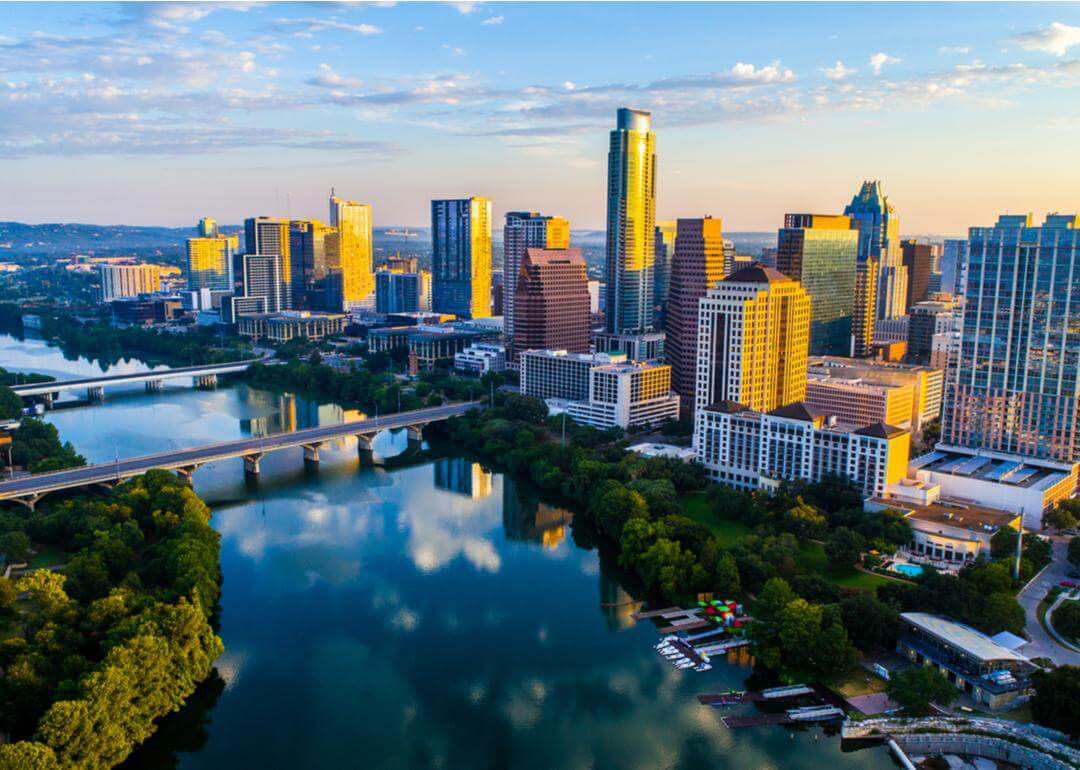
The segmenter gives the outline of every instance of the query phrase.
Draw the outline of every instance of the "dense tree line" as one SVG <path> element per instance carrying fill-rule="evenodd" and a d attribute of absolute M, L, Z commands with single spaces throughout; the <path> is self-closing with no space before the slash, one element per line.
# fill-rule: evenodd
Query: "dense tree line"
<path fill-rule="evenodd" d="M 33 473 L 52 471 L 85 465 L 85 458 L 76 452 L 70 442 L 62 442 L 55 425 L 30 417 L 23 417 L 18 428 L 12 434 L 11 456 L 13 465 L 20 466 Z"/>
<path fill-rule="evenodd" d="M 66 356 L 83 356 L 106 367 L 136 355 L 159 360 L 178 366 L 223 363 L 252 357 L 252 350 L 235 337 L 220 337 L 210 329 L 194 327 L 183 333 L 173 333 L 135 326 L 124 328 L 116 328 L 102 321 L 84 325 L 72 316 L 62 315 L 44 315 L 42 319 L 42 333 L 45 338 L 56 342 Z"/>
<path fill-rule="evenodd" d="M 40 570 L 29 573 L 14 585 L 0 585 L 0 608 L 8 627 L 0 649 L 0 727 L 12 741 L 0 746 L 0 768 L 109 768 L 123 761 L 135 746 L 153 734 L 155 720 L 180 707 L 199 682 L 206 678 L 223 647 L 208 622 L 219 594 L 219 536 L 209 525 L 210 511 L 185 484 L 167 472 L 155 471 L 122 484 L 106 499 L 72 499 L 32 516 L 12 511 L 0 512 L 0 529 L 24 533 L 35 543 L 61 548 L 74 555 L 63 572 Z M 25 592 L 27 599 L 15 602 L 15 594 Z"/>
<path fill-rule="evenodd" d="M 315 352 L 306 360 L 291 358 L 287 363 L 274 365 L 255 364 L 247 370 L 245 377 L 251 384 L 295 390 L 316 398 L 333 401 L 345 407 L 358 408 L 366 412 L 384 414 L 441 405 L 445 402 L 482 398 L 506 381 L 504 375 L 491 373 L 481 378 L 464 378 L 440 368 L 423 373 L 415 385 L 406 385 L 396 379 L 389 370 L 390 356 L 382 353 L 370 354 L 346 371 L 341 371 L 321 362 L 319 355 Z"/>
<path fill-rule="evenodd" d="M 1035 686 L 1035 694 L 1031 702 L 1032 714 L 1039 723 L 1066 733 L 1074 739 L 1080 739 L 1080 666 L 1063 666 L 1053 670 L 1035 672 L 1032 678 Z"/>

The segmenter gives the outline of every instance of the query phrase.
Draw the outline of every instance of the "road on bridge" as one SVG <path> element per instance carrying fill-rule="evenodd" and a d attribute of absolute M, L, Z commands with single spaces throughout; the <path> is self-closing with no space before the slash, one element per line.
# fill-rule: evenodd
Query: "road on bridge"
<path fill-rule="evenodd" d="M 113 384 L 188 376 L 194 376 L 241 371 L 256 363 L 265 362 L 264 359 L 248 359 L 244 360 L 222 363 L 125 373 L 126 374 L 105 375 L 68 380 L 33 383 L 11 386 L 15 393 L 25 396 L 39 395 L 45 393 L 84 387 L 95 387 Z"/>
<path fill-rule="evenodd" d="M 382 417 L 259 437 L 233 440 L 205 446 L 179 450 L 60 471 L 32 475 L 0 483 L 0 499 L 18 499 L 60 490 L 111 482 L 141 474 L 153 469 L 176 469 L 191 468 L 215 461 L 251 455 L 260 455 L 275 450 L 314 444 L 350 436 L 375 433 L 386 430 L 426 424 L 457 416 L 479 406 L 481 402 L 465 402 L 394 414 Z"/>

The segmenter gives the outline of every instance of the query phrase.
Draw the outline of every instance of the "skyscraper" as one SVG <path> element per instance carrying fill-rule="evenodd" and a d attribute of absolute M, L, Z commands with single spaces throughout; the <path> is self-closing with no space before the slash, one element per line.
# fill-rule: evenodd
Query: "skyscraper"
<path fill-rule="evenodd" d="M 671 221 L 657 223 L 655 227 L 654 262 L 654 318 L 653 322 L 655 328 L 662 328 L 667 306 L 669 298 L 672 264 L 676 233 L 676 222 Z"/>
<path fill-rule="evenodd" d="M 881 181 L 864 181 L 859 191 L 845 209 L 844 214 L 850 216 L 859 233 L 858 256 L 860 261 L 870 258 L 878 259 L 878 277 L 876 318 L 884 319 L 900 318 L 905 314 L 907 297 L 907 271 L 902 263 L 899 248 L 899 223 L 894 209 L 883 192 Z"/>
<path fill-rule="evenodd" d="M 450 313 L 467 318 L 482 318 L 491 316 L 491 201 L 475 197 L 463 199 L 432 200 L 432 311 Z"/>
<path fill-rule="evenodd" d="M 241 274 L 245 282 L 243 294 L 247 296 L 267 296 L 269 313 L 292 308 L 292 271 L 290 245 L 290 223 L 288 219 L 261 217 L 248 218 L 245 222 L 246 256 L 256 256 L 277 259 L 280 264 L 274 269 L 262 266 L 263 259 L 259 261 L 260 266 L 255 272 L 262 276 L 271 277 L 280 284 L 270 288 L 254 291 L 245 283 L 252 268 L 244 265 Z"/>
<path fill-rule="evenodd" d="M 218 226 L 214 219 L 208 217 L 204 217 L 199 220 L 197 228 L 198 235 L 202 238 L 216 238 L 219 234 Z"/>
<path fill-rule="evenodd" d="M 569 248 L 569 221 L 563 218 L 543 215 L 535 212 L 506 212 L 505 219 L 503 245 L 504 250 L 503 289 L 504 306 L 503 310 L 504 328 L 510 349 L 515 331 L 514 307 L 516 286 L 520 265 L 528 248 L 535 248 L 553 250 Z"/>
<path fill-rule="evenodd" d="M 554 250 L 528 248 L 519 266 L 519 274 L 515 283 L 515 321 L 512 354 L 516 356 L 520 351 L 535 349 L 565 350 L 572 353 L 587 353 L 589 349 L 589 300 L 585 262 L 578 248 Z"/>
<path fill-rule="evenodd" d="M 655 195 L 656 173 L 655 138 L 650 129 L 650 113 L 621 107 L 617 112 L 617 127 L 611 132 L 608 162 L 608 188 L 606 262 L 606 327 L 608 332 L 616 334 L 635 334 L 649 331 L 652 327 L 655 235 Z"/>
<path fill-rule="evenodd" d="M 812 355 L 848 355 L 851 349 L 856 292 L 857 255 L 860 231 L 854 229 L 849 216 L 810 214 L 786 214 L 784 227 L 778 234 L 777 270 L 799 282 L 813 300 L 810 333 L 810 350 Z"/>
<path fill-rule="evenodd" d="M 875 333 L 877 305 L 876 301 L 880 263 L 878 259 L 868 258 L 858 262 L 856 272 L 856 290 L 852 326 L 852 344 L 851 355 L 857 357 L 871 356 Z"/>
<path fill-rule="evenodd" d="M 399 269 L 381 269 L 375 272 L 376 286 L 376 313 L 391 313 L 430 311 L 430 273 L 417 270 L 409 272 Z"/>
<path fill-rule="evenodd" d="M 99 264 L 100 296 L 101 301 L 106 302 L 119 298 L 136 297 L 141 294 L 160 292 L 160 267 L 156 265 L 140 264 Z"/>
<path fill-rule="evenodd" d="M 967 273 L 967 253 L 968 241 L 964 239 L 946 239 L 944 242 L 940 266 L 941 272 L 941 291 L 947 293 L 955 295 L 963 295 L 966 289 Z"/>
<path fill-rule="evenodd" d="M 703 218 L 678 220 L 673 244 L 670 289 L 665 320 L 665 357 L 672 367 L 672 387 L 680 396 L 683 410 L 686 414 L 693 410 L 696 386 L 698 349 L 697 345 L 699 301 L 724 275 L 724 243 L 721 220 L 707 216 Z"/>
<path fill-rule="evenodd" d="M 754 264 L 725 277 L 701 299 L 698 327 L 697 382 L 694 411 L 722 401 L 735 402 L 763 413 L 805 398 L 807 375 L 807 350 L 811 319 L 811 297 L 799 283 L 771 268 Z"/>
<path fill-rule="evenodd" d="M 907 271 L 908 284 L 905 302 L 905 314 L 910 310 L 911 306 L 928 299 L 930 278 L 933 271 L 935 258 L 934 250 L 931 244 L 918 242 L 913 240 L 903 240 L 901 244 L 902 261 Z"/>
<path fill-rule="evenodd" d="M 290 239 L 292 304 L 295 309 L 323 310 L 327 308 L 325 299 L 326 287 L 325 282 L 328 269 L 326 242 L 328 232 L 332 234 L 336 231 L 319 221 L 307 221 L 295 220 L 290 223 Z"/>
<path fill-rule="evenodd" d="M 332 191 L 329 199 L 330 225 L 338 230 L 336 241 L 331 238 L 331 248 L 328 258 L 329 268 L 340 272 L 342 310 L 347 310 L 354 307 L 374 307 L 374 257 L 372 208 L 370 204 L 363 204 L 337 198 Z M 336 243 L 336 253 L 332 247 Z"/>
<path fill-rule="evenodd" d="M 1003 452 L 1068 463 L 1080 461 L 1080 371 L 1080 248 L 1080 216 L 1049 214 L 1041 227 L 1031 227 L 1031 215 L 1001 215 L 994 227 L 970 227 L 968 243 L 968 282 L 958 360 L 947 376 L 941 435 L 942 444 Z"/>
<path fill-rule="evenodd" d="M 232 288 L 231 268 L 233 256 L 238 250 L 238 236 L 212 236 L 186 239 L 187 268 L 186 270 L 188 290 L 197 291 L 205 288 L 213 290 L 228 290 Z"/>

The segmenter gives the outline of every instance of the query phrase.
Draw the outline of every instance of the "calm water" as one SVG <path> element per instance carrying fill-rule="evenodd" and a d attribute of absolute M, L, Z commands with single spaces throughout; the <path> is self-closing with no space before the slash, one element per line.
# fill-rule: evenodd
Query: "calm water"
<path fill-rule="evenodd" d="M 263 476 L 255 485 L 245 484 L 240 460 L 206 466 L 195 474 L 196 491 L 213 507 L 222 542 L 223 589 L 220 632 L 227 650 L 217 665 L 220 679 L 210 683 L 128 764 L 137 768 L 340 767 L 391 768 L 891 768 L 884 750 L 842 753 L 839 740 L 816 727 L 797 732 L 775 727 L 729 732 L 719 722 L 719 713 L 696 703 L 693 694 L 741 686 L 751 668 L 736 660 L 703 674 L 676 671 L 651 650 L 657 638 L 650 624 L 633 624 L 631 598 L 602 566 L 597 552 L 576 546 L 568 524 L 570 513 L 464 458 L 449 458 L 394 471 L 359 467 L 353 441 L 323 449 L 320 469 L 305 472 L 299 450 L 275 453 L 262 460 Z M 334 422 L 350 417 L 339 409 L 240 385 L 203 393 L 181 381 L 154 395 L 137 388 L 108 390 L 104 404 L 49 412 L 49 420 L 92 462 L 276 430 Z M 92 373 L 93 364 L 65 362 L 59 352 L 38 342 L 0 337 L 0 367 L 71 375 Z M 405 434 L 383 435 L 375 451 L 390 456 L 405 447 Z"/>

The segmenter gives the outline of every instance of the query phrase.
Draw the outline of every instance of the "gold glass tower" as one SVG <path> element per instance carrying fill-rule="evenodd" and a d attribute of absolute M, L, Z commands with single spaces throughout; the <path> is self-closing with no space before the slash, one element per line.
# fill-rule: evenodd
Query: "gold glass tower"
<path fill-rule="evenodd" d="M 611 132 L 608 165 L 608 198 L 606 254 L 606 331 L 617 334 L 634 334 L 650 331 L 653 320 L 654 265 L 655 247 L 655 179 L 656 171 L 655 138 L 650 129 L 651 113 L 621 107 L 617 112 L 617 127 Z"/>
<path fill-rule="evenodd" d="M 328 256 L 334 269 L 340 269 L 341 281 L 342 307 L 346 310 L 353 306 L 372 304 L 374 300 L 373 222 L 371 205 L 341 200 L 332 193 L 329 200 L 331 226 L 337 228 L 337 239 L 331 241 L 337 252 Z"/>
<path fill-rule="evenodd" d="M 804 399 L 806 390 L 808 347 L 811 316 L 811 297 L 799 283 L 771 268 L 754 264 L 725 277 L 701 299 L 698 332 L 698 371 L 695 405 L 697 410 L 722 401 L 737 402 L 755 411 L 766 412 Z"/>
<path fill-rule="evenodd" d="M 189 291 L 197 291 L 202 289 L 221 290 L 229 290 L 233 287 L 230 271 L 233 256 L 238 250 L 238 235 L 227 236 L 190 238 L 186 240 L 187 262 L 187 282 Z"/>

